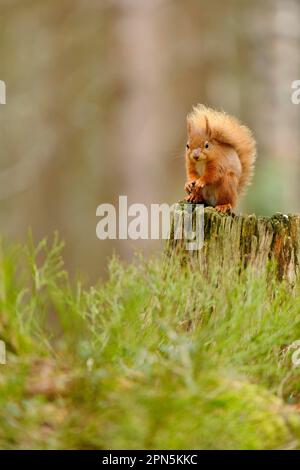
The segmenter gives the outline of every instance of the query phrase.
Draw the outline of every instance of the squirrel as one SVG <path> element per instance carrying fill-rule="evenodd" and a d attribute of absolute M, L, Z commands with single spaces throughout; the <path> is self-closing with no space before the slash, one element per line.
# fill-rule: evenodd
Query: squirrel
<path fill-rule="evenodd" d="M 239 197 L 250 183 L 252 178 L 256 156 L 256 143 L 249 128 L 242 124 L 234 117 L 222 111 L 217 111 L 199 103 L 187 117 L 187 123 L 188 139 L 185 156 L 187 180 L 185 190 L 188 194 L 186 201 L 194 203 L 203 203 L 214 207 L 221 212 L 231 212 L 236 206 Z"/>

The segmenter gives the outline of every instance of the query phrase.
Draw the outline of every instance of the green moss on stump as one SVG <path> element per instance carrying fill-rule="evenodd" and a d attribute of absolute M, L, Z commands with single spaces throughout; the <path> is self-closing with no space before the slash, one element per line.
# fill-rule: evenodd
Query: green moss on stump
<path fill-rule="evenodd" d="M 292 281 L 298 273 L 299 261 L 300 216 L 288 214 L 288 215 L 277 213 L 271 217 L 259 217 L 253 214 L 247 215 L 223 214 L 211 207 L 205 207 L 204 212 L 204 247 L 200 250 L 186 251 L 186 242 L 183 238 L 174 240 L 174 229 L 171 230 L 171 238 L 168 247 L 177 254 L 181 253 L 184 257 L 201 261 L 203 266 L 209 266 L 209 260 L 218 258 L 220 265 L 237 262 L 245 267 L 250 263 L 259 270 L 266 267 L 268 260 L 276 260 L 279 279 L 286 278 Z M 182 201 L 178 203 L 177 214 L 186 209 L 186 203 Z M 192 207 L 193 219 L 193 228 L 195 225 L 195 203 Z"/>

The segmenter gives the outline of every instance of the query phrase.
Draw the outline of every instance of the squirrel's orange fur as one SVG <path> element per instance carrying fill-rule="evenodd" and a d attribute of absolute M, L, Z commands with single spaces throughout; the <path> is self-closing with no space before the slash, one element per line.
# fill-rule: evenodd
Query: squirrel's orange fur
<path fill-rule="evenodd" d="M 187 117 L 188 131 L 188 140 L 186 154 L 186 163 L 187 181 L 185 188 L 188 194 L 187 200 L 191 202 L 203 202 L 224 211 L 235 207 L 239 196 L 251 182 L 256 154 L 256 144 L 251 132 L 247 127 L 243 125 L 234 117 L 229 115 L 222 111 L 217 111 L 202 105 L 197 105 Z"/>

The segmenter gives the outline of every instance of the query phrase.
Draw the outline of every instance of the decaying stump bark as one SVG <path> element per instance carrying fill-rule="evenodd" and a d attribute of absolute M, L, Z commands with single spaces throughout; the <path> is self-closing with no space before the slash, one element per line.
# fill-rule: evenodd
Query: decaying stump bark
<path fill-rule="evenodd" d="M 298 273 L 300 256 L 299 250 L 300 232 L 300 215 L 286 215 L 278 213 L 270 217 L 259 217 L 252 215 L 223 214 L 210 207 L 204 208 L 204 246 L 199 250 L 187 251 L 186 246 L 186 240 L 182 238 L 176 239 L 174 232 L 174 218 L 187 210 L 187 203 L 179 202 L 173 219 L 170 240 L 168 246 L 168 252 L 173 255 L 177 254 L 188 260 L 196 260 L 203 266 L 209 267 L 210 259 L 214 259 L 220 265 L 226 267 L 238 262 L 243 268 L 250 263 L 259 270 L 266 267 L 268 260 L 275 260 L 279 278 L 293 281 Z M 192 214 L 190 218 L 195 229 L 196 205 L 191 205 Z"/>

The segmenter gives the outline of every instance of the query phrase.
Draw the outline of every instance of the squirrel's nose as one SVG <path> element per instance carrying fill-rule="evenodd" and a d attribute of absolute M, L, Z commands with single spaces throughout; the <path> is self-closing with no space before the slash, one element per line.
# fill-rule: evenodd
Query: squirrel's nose
<path fill-rule="evenodd" d="M 198 161 L 201 153 L 201 149 L 199 147 L 197 150 L 196 148 L 193 152 L 193 158 L 197 161 Z"/>

